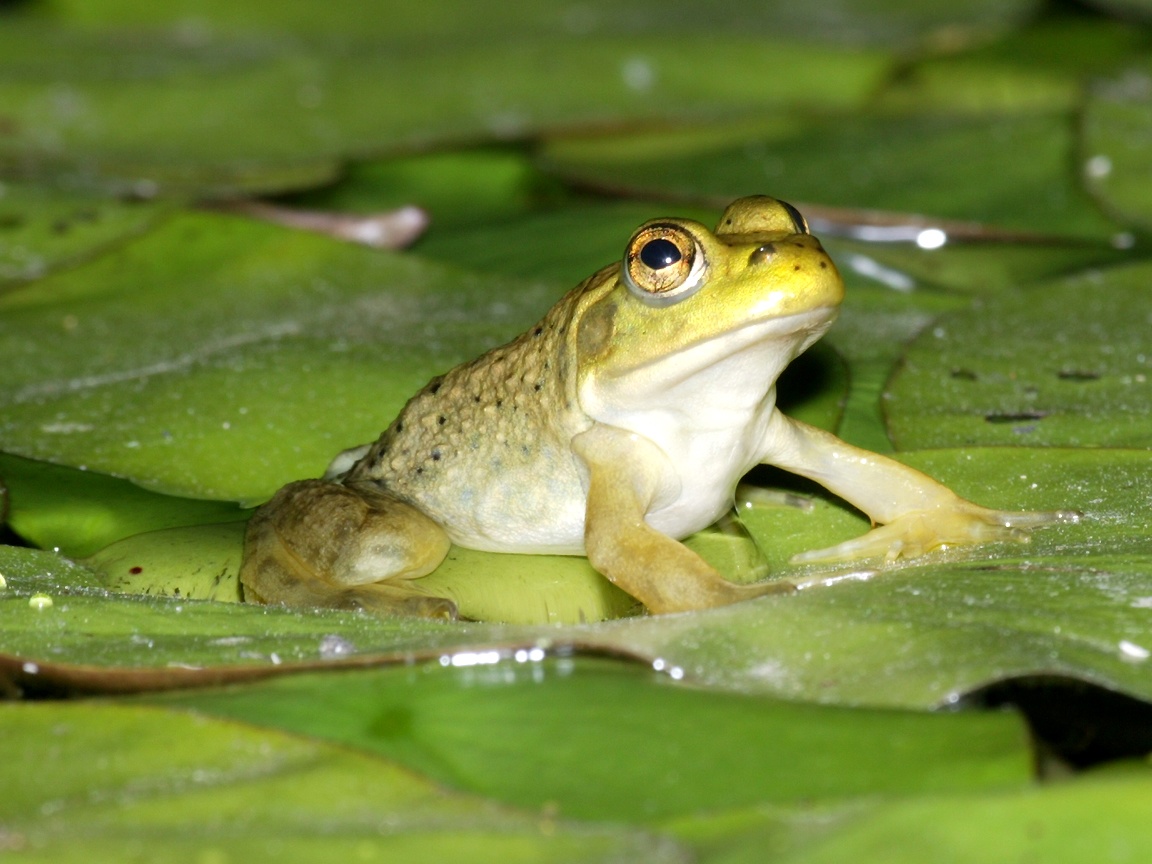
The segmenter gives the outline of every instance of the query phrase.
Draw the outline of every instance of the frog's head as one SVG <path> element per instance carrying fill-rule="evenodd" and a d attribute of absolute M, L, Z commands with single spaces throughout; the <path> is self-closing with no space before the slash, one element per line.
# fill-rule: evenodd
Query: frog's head
<path fill-rule="evenodd" d="M 731 387 L 763 394 L 770 390 L 781 370 L 831 326 L 843 296 L 843 283 L 835 267 L 795 207 L 764 195 L 738 199 L 725 210 L 714 233 L 691 219 L 658 219 L 645 223 L 632 235 L 619 268 L 604 271 L 587 294 L 579 316 L 576 347 L 581 402 L 604 404 L 656 398 L 662 392 L 689 386 L 688 397 L 704 388 Z"/>

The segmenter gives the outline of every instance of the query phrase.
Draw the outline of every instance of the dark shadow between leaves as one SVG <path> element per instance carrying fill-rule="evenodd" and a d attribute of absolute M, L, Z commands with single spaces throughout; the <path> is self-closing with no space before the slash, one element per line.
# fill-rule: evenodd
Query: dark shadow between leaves
<path fill-rule="evenodd" d="M 983 709 L 1014 708 L 1026 717 L 1034 739 L 1038 774 L 1042 777 L 1054 777 L 1071 770 L 1085 770 L 1113 761 L 1146 757 L 1152 750 L 1152 704 L 1090 682 L 1068 676 L 1036 674 L 995 682 L 968 694 L 962 701 L 963 706 Z"/>

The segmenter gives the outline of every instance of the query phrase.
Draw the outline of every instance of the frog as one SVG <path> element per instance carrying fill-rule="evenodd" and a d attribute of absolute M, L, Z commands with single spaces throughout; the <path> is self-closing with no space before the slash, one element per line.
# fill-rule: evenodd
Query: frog
<path fill-rule="evenodd" d="M 491 552 L 585 555 L 593 568 L 656 615 L 693 612 L 796 589 L 787 579 L 733 582 L 680 541 L 731 513 L 736 486 L 755 465 L 768 464 L 816 482 L 866 515 L 874 527 L 860 537 L 794 557 L 796 563 L 915 557 L 956 545 L 1027 539 L 1032 528 L 1076 518 L 1070 511 L 1014 512 L 985 508 L 892 458 L 858 448 L 826 431 L 787 416 L 776 405 L 776 381 L 793 360 L 824 335 L 836 318 L 846 290 L 835 265 L 795 206 L 760 194 L 728 205 L 714 231 L 689 218 L 657 218 L 637 227 L 621 256 L 566 294 L 533 326 L 511 341 L 434 378 L 408 401 L 375 442 L 346 450 L 335 458 L 323 477 L 288 483 L 257 510 L 247 526 L 240 578 L 246 601 L 355 610 L 453 620 L 457 605 L 420 584 L 444 560 L 452 545 Z"/>

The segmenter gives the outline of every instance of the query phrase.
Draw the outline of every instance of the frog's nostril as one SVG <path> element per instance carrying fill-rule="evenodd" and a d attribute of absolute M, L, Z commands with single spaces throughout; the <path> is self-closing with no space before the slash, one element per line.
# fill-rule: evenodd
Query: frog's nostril
<path fill-rule="evenodd" d="M 776 247 L 775 243 L 765 243 L 753 251 L 749 258 L 749 264 L 754 265 L 767 263 L 776 253 Z"/>

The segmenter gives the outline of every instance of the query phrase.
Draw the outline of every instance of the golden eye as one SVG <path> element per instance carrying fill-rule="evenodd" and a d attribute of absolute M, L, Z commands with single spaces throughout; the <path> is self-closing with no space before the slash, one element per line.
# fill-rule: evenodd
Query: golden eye
<path fill-rule="evenodd" d="M 651 305 L 668 305 L 688 297 L 702 285 L 705 268 L 704 254 L 690 233 L 679 225 L 655 223 L 642 227 L 630 241 L 624 258 L 622 271 L 625 284 L 634 295 Z"/>

